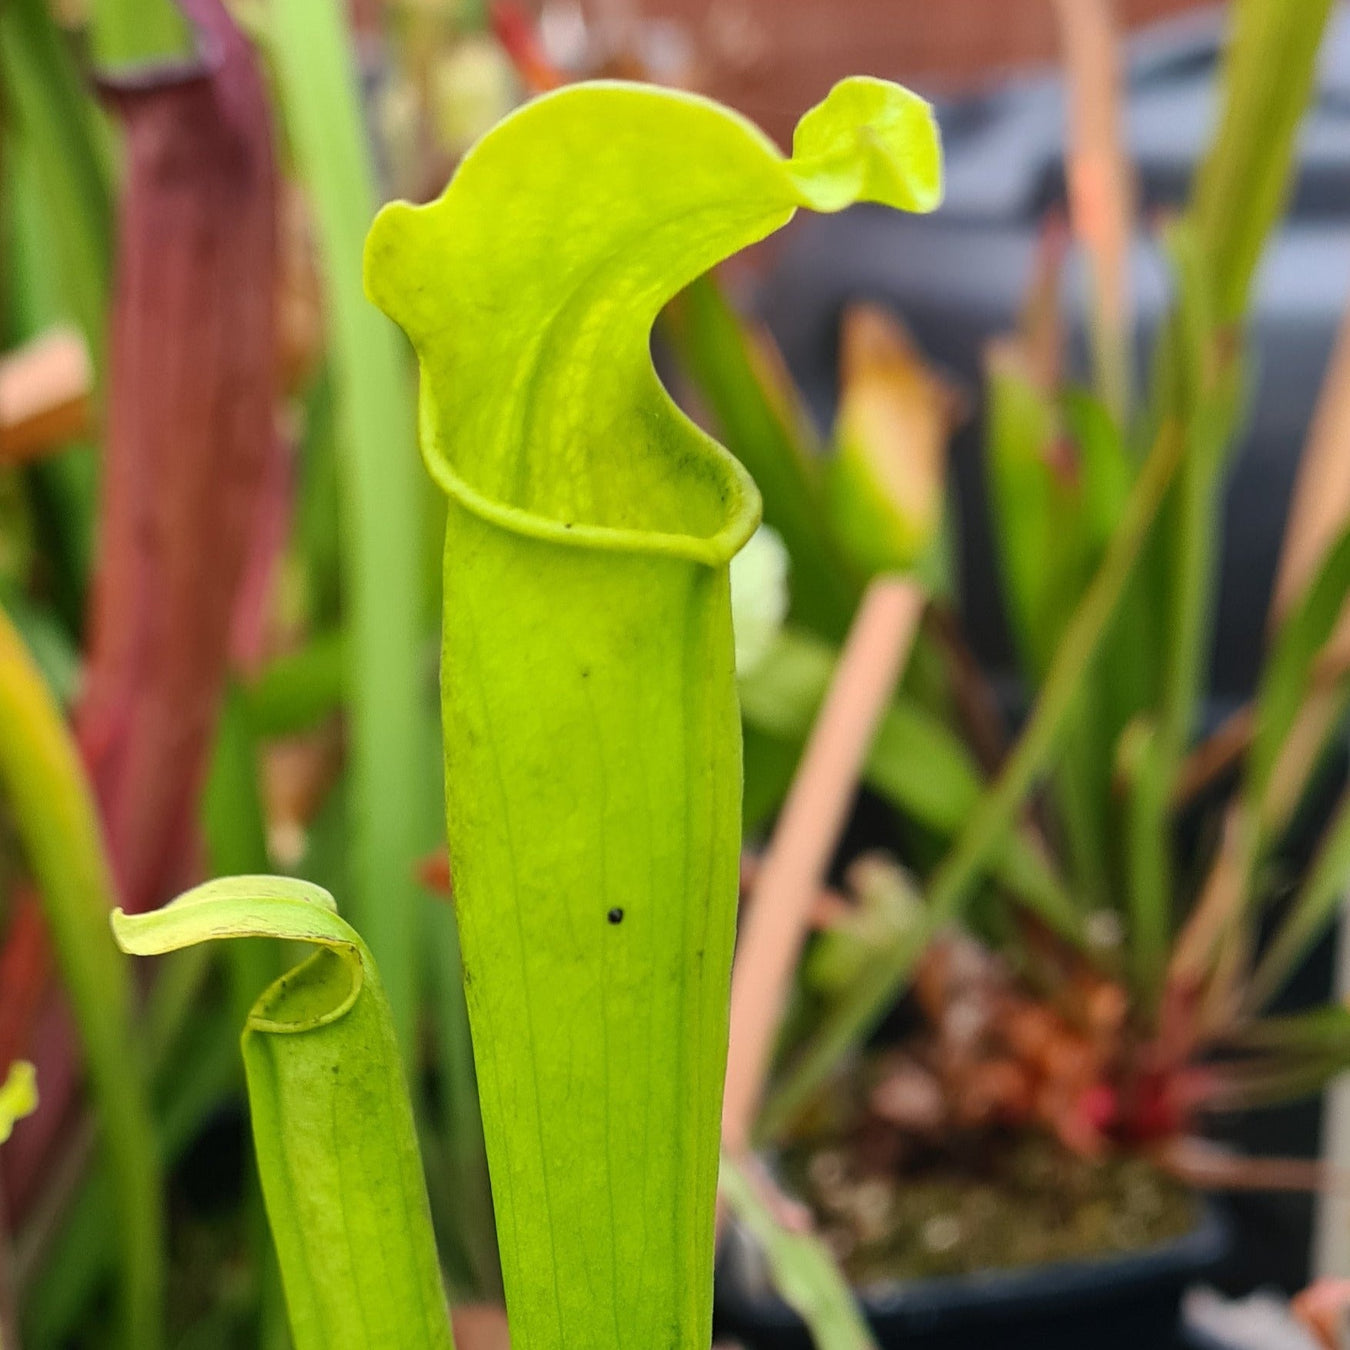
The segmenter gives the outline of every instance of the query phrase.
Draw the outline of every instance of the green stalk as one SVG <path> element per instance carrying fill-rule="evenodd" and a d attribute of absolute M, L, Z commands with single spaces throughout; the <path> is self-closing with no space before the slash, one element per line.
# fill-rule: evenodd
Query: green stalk
<path fill-rule="evenodd" d="M 1178 296 L 1162 346 L 1159 366 L 1160 396 L 1167 413 L 1186 428 L 1188 447 L 1165 513 L 1168 583 L 1165 602 L 1165 640 L 1157 747 L 1168 781 L 1174 777 L 1191 737 L 1208 644 L 1208 606 L 1217 549 L 1217 495 L 1237 420 L 1242 364 L 1228 353 L 1233 346 L 1217 319 L 1199 242 L 1187 227 L 1175 227 L 1170 239 Z"/>
<path fill-rule="evenodd" d="M 1100 689 L 1088 670 L 1059 738 L 1059 758 L 1051 768 L 1050 792 L 1063 832 L 1070 876 L 1074 878 L 1078 902 L 1086 911 L 1103 909 L 1113 902 L 1108 875 L 1110 852 L 1108 839 L 1107 798 L 1099 777 L 1104 760 L 1098 752 L 1100 721 L 1103 715 L 1099 700 L 1095 696 Z"/>
<path fill-rule="evenodd" d="M 1178 465 L 1185 442 L 1178 426 L 1166 423 L 1132 489 L 1100 567 L 1070 621 L 1052 661 L 1030 720 L 1001 772 L 974 809 L 962 834 L 927 886 L 927 923 L 898 943 L 887 962 L 879 963 L 828 1017 L 767 1103 L 759 1124 L 762 1136 L 771 1139 L 789 1125 L 822 1085 L 838 1060 L 868 1032 L 902 989 L 928 937 L 955 918 L 970 891 L 1006 837 L 1025 798 L 1045 770 L 1073 706 L 1086 671 L 1108 625 Z"/>
<path fill-rule="evenodd" d="M 1170 817 L 1171 780 L 1164 771 L 1157 744 L 1157 731 L 1151 723 L 1141 720 L 1129 725 L 1122 735 L 1119 759 L 1125 786 L 1124 816 L 1131 973 L 1147 1010 L 1154 1008 L 1165 975 L 1171 926 L 1171 870 L 1167 823 Z"/>
<path fill-rule="evenodd" d="M 361 248 L 376 205 L 376 192 L 359 101 L 355 64 L 342 20 L 343 9 L 329 0 L 276 0 L 267 10 L 269 47 L 294 156 L 314 209 L 323 270 L 329 339 L 336 388 L 343 481 L 343 577 L 349 616 L 347 688 L 350 696 L 352 791 L 352 916 L 380 966 L 403 1053 L 411 1053 L 418 984 L 421 895 L 414 878 L 414 863 L 437 839 L 437 796 L 432 778 L 421 771 L 437 741 L 427 641 L 419 622 L 419 598 L 423 592 L 421 482 L 417 461 L 411 378 L 395 328 L 366 301 L 361 288 Z"/>
<path fill-rule="evenodd" d="M 1125 820 L 1128 863 L 1131 967 L 1137 989 L 1151 1008 L 1161 988 L 1175 884 L 1171 850 L 1172 793 L 1193 736 L 1196 711 L 1203 692 L 1210 631 L 1209 607 L 1218 547 L 1218 494 L 1240 411 L 1245 365 L 1214 320 L 1207 279 L 1190 232 L 1178 226 L 1172 240 L 1179 294 L 1159 363 L 1162 404 L 1185 430 L 1186 451 L 1163 515 L 1161 546 L 1165 551 L 1167 585 L 1161 599 L 1165 623 L 1157 719 L 1128 746 Z"/>
<path fill-rule="evenodd" d="M 443 1108 L 442 1134 L 446 1203 L 432 1208 L 446 1233 L 441 1242 L 444 1263 L 452 1270 L 452 1289 L 463 1301 L 500 1303 L 504 1300 L 500 1262 L 495 1237 L 492 1197 L 455 918 L 451 905 L 439 905 L 429 915 L 428 932 L 434 1026 Z"/>
<path fill-rule="evenodd" d="M 1263 1006 L 1277 994 L 1315 941 L 1331 922 L 1344 897 L 1346 881 L 1350 874 L 1350 793 L 1341 797 L 1312 866 L 1288 912 L 1253 974 L 1247 994 L 1248 1006 L 1254 1009 Z"/>
<path fill-rule="evenodd" d="M 142 1019 L 142 1036 L 155 1105 L 158 1155 L 167 1169 L 178 1162 L 212 1113 L 239 1091 L 238 1043 L 234 1028 L 221 1016 L 179 1017 L 178 1012 L 201 993 L 192 981 L 209 973 L 213 954 L 206 948 L 167 955 Z M 48 1251 L 28 1245 L 18 1253 L 22 1283 L 26 1279 L 24 1326 L 28 1344 L 46 1347 L 71 1343 L 119 1249 L 119 1216 L 106 1158 L 96 1158 Z"/>
<path fill-rule="evenodd" d="M 79 1029 L 116 1201 L 122 1274 L 119 1296 L 125 1341 L 130 1350 L 154 1350 L 162 1344 L 163 1245 L 160 1165 L 143 1064 L 134 1051 L 132 1034 L 132 987 L 127 963 L 119 955 L 106 925 L 114 900 L 113 881 L 103 849 L 97 814 L 73 743 L 56 704 L 7 616 L 0 612 L 0 779 L 41 894 L 65 989 Z"/>
<path fill-rule="evenodd" d="M 734 311 L 711 273 L 690 284 L 664 311 L 660 330 L 672 340 L 678 359 L 712 413 L 722 440 L 753 476 L 764 501 L 764 520 L 781 534 L 792 561 L 791 599 L 794 618 L 825 637 L 842 641 L 861 594 L 861 581 L 845 564 L 826 527 L 817 449 L 809 443 L 809 427 L 802 409 L 795 407 L 796 392 L 787 381 L 775 382 L 773 370 L 755 348 L 754 339 Z"/>
<path fill-rule="evenodd" d="M 55 258 L 55 280 L 68 314 L 79 326 L 100 371 L 106 337 L 105 326 L 112 267 L 113 214 L 108 167 L 104 161 L 97 110 L 83 88 L 80 75 L 44 0 L 7 0 L 0 8 L 0 62 L 6 97 L 6 118 L 13 118 L 13 133 L 23 144 L 46 229 L 41 239 L 42 257 Z"/>
<path fill-rule="evenodd" d="M 236 685 L 227 689 L 217 730 L 216 742 L 201 802 L 201 815 L 211 874 L 217 876 L 263 873 L 270 865 L 264 810 L 259 790 L 257 746 L 246 697 Z M 229 1015 L 232 1025 L 243 1025 L 258 992 L 281 972 L 280 955 L 274 942 L 230 943 L 223 958 L 227 973 Z M 195 947 L 174 955 L 176 960 L 209 959 L 210 948 Z"/>
<path fill-rule="evenodd" d="M 344 675 L 349 664 L 346 640 L 340 629 L 315 635 L 306 646 L 274 659 L 243 692 L 249 723 L 255 735 L 264 738 L 294 735 L 314 729 L 327 717 L 341 708 L 345 692 Z"/>
<path fill-rule="evenodd" d="M 24 1248 L 18 1253 L 21 1279 L 28 1277 L 24 1303 L 25 1343 L 37 1346 L 76 1344 L 78 1329 L 120 1251 L 123 1229 L 111 1176 L 104 1158 L 96 1158 L 49 1251 Z M 177 1163 L 212 1113 L 238 1092 L 238 1040 L 221 1019 L 213 1035 L 193 1037 L 192 1043 L 174 1051 L 168 1059 L 151 1065 L 156 1083 L 157 1150 L 166 1166 Z"/>
<path fill-rule="evenodd" d="M 1236 323 L 1246 311 L 1251 281 L 1264 244 L 1284 205 L 1291 179 L 1290 169 L 1298 126 L 1314 86 L 1317 55 L 1332 6 L 1330 0 L 1239 0 L 1234 4 L 1223 73 L 1222 107 L 1217 138 L 1199 173 L 1189 217 L 1207 269 L 1219 324 Z"/>
<path fill-rule="evenodd" d="M 949 841 L 957 835 L 979 800 L 983 784 L 980 768 L 962 740 L 939 718 L 903 694 L 897 695 L 880 720 L 863 771 L 864 781 L 901 812 Z M 784 748 L 794 765 L 829 687 L 837 652 L 829 643 L 789 626 L 779 634 L 769 654 L 739 684 L 741 711 L 746 731 Z M 1014 833 L 997 853 L 989 869 L 1010 894 L 1071 942 L 1082 942 L 1082 911 L 1041 849 L 1025 833 Z"/>
<path fill-rule="evenodd" d="M 60 320 L 74 321 L 84 337 L 97 372 L 103 375 L 112 266 L 113 210 L 103 124 L 45 0 L 10 0 L 0 6 L 0 63 L 5 101 L 5 203 L 10 249 L 5 265 L 8 339 L 21 340 Z M 29 468 L 27 476 L 39 525 L 51 560 L 57 604 L 68 631 L 77 633 L 82 625 L 96 509 L 97 465 L 92 448 L 82 445 Z"/>
<path fill-rule="evenodd" d="M 1158 723 L 1133 774 L 1139 796 L 1127 808 L 1131 860 L 1132 956 L 1137 979 L 1156 992 L 1159 936 L 1166 933 L 1174 884 L 1169 845 L 1170 794 L 1191 739 L 1196 708 L 1202 694 L 1209 633 L 1209 605 L 1217 553 L 1218 497 L 1240 413 L 1242 364 L 1239 327 L 1247 311 L 1253 273 L 1292 182 L 1296 131 L 1313 88 L 1317 52 L 1330 10 L 1327 0 L 1238 0 L 1223 69 L 1222 105 L 1217 134 L 1198 175 L 1187 219 L 1172 232 L 1179 295 L 1160 351 L 1158 401 L 1163 413 L 1185 426 L 1189 445 L 1165 518 L 1166 624 Z"/>
<path fill-rule="evenodd" d="M 96 64 L 103 69 L 129 69 L 184 60 L 190 56 L 194 46 L 192 33 L 182 12 L 172 0 L 96 0 L 91 9 L 89 31 L 91 51 Z"/>
<path fill-rule="evenodd" d="M 762 1249 L 771 1270 L 775 1287 L 807 1325 L 817 1350 L 877 1350 L 877 1346 L 849 1284 L 841 1274 L 827 1246 L 815 1233 L 795 1231 L 784 1226 L 759 1192 L 752 1178 L 730 1154 L 722 1153 L 719 1186 L 721 1196 Z"/>

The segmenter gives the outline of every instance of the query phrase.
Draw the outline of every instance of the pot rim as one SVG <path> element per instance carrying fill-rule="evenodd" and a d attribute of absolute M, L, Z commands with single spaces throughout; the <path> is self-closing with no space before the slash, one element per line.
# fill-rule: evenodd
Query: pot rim
<path fill-rule="evenodd" d="M 986 1320 L 993 1315 L 1034 1304 L 1052 1303 L 1064 1309 L 1109 1297 L 1113 1300 L 1158 1285 L 1184 1285 L 1213 1269 L 1228 1251 L 1232 1229 L 1213 1201 L 1203 1199 L 1196 1225 L 1180 1236 L 1133 1252 L 1091 1256 L 1047 1264 L 909 1281 L 888 1281 L 857 1287 L 854 1291 L 870 1320 L 922 1323 L 953 1320 Z M 801 1319 L 779 1296 L 748 1291 L 737 1257 L 724 1251 L 717 1265 L 716 1302 L 720 1312 L 767 1327 L 800 1327 Z"/>

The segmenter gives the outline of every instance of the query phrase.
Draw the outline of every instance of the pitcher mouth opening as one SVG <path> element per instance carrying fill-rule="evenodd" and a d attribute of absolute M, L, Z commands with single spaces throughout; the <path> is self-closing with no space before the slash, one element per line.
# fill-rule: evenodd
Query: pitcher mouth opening
<path fill-rule="evenodd" d="M 569 547 L 668 556 L 715 567 L 727 564 L 752 536 L 762 517 L 762 502 L 752 477 L 732 454 L 689 420 L 672 400 L 668 414 L 684 426 L 686 457 L 697 460 L 701 479 L 696 490 L 706 495 L 703 509 L 720 520 L 715 529 L 704 531 L 662 528 L 661 524 L 616 526 L 582 519 L 568 519 L 513 504 L 478 490 L 452 463 L 437 425 L 436 397 L 424 375 L 420 397 L 421 439 L 424 462 L 434 482 L 463 508 L 504 530 Z"/>

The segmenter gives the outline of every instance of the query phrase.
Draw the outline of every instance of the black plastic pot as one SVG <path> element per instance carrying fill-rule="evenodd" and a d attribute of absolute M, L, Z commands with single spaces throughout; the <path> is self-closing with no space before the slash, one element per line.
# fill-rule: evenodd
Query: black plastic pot
<path fill-rule="evenodd" d="M 861 1300 L 882 1350 L 1094 1350 L 1183 1350 L 1179 1305 L 1186 1287 L 1208 1277 L 1222 1261 L 1229 1244 L 1228 1226 L 1217 1210 L 1206 1208 L 1196 1229 L 1180 1239 L 1134 1254 L 1030 1269 L 916 1282 L 863 1290 Z M 715 1319 L 719 1333 L 738 1340 L 749 1350 L 812 1350 L 812 1342 L 802 1321 L 770 1288 L 760 1259 L 740 1232 L 731 1232 L 719 1262 Z"/>

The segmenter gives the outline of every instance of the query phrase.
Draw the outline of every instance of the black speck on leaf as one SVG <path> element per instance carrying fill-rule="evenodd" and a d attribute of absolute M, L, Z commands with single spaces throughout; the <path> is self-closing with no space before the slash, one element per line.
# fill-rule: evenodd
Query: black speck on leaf
<path fill-rule="evenodd" d="M 609 923 L 617 925 L 622 922 L 624 915 L 624 910 L 620 907 L 614 907 L 609 910 L 607 916 Z"/>

